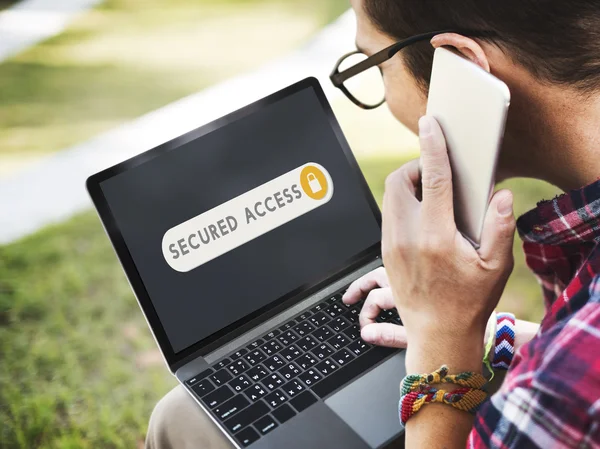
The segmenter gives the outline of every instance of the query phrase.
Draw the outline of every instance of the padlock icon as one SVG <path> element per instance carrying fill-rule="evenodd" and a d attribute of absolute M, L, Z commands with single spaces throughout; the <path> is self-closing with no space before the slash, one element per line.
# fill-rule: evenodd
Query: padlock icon
<path fill-rule="evenodd" d="M 322 187 L 319 181 L 316 177 L 314 173 L 309 173 L 307 176 L 308 183 L 311 190 L 313 194 L 320 192 L 322 189 Z"/>

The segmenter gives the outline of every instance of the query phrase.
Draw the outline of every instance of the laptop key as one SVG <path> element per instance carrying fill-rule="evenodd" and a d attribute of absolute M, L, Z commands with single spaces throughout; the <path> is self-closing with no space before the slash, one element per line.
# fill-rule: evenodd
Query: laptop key
<path fill-rule="evenodd" d="M 333 372 L 337 370 L 339 367 L 333 360 L 329 359 L 327 359 L 317 365 L 316 364 L 316 368 L 324 377 L 329 375 Z"/>
<path fill-rule="evenodd" d="M 255 382 L 259 381 L 265 377 L 269 374 L 269 370 L 266 368 L 261 364 L 260 364 L 256 366 L 247 371 L 246 374 L 253 382 Z"/>
<path fill-rule="evenodd" d="M 287 404 L 283 404 L 272 412 L 272 415 L 282 424 L 287 421 L 291 418 L 296 415 L 296 412 Z"/>
<path fill-rule="evenodd" d="M 215 365 L 214 366 L 215 369 L 218 370 L 224 368 L 231 363 L 231 360 L 227 358 L 226 358 L 222 360 Z"/>
<path fill-rule="evenodd" d="M 256 350 L 253 350 L 245 356 L 244 355 L 244 360 L 248 362 L 251 366 L 255 366 L 256 365 L 267 358 L 265 354 L 263 352 L 258 349 L 254 349 Z"/>
<path fill-rule="evenodd" d="M 311 354 L 305 354 L 294 360 L 296 361 L 293 361 L 304 370 L 305 370 L 315 365 L 318 361 L 318 359 Z"/>
<path fill-rule="evenodd" d="M 311 388 L 313 384 L 314 384 L 323 378 L 321 374 L 314 368 L 313 368 L 299 375 L 298 378 L 299 379 L 307 385 L 307 387 Z"/>
<path fill-rule="evenodd" d="M 211 368 L 210 368 L 206 370 L 186 381 L 186 384 L 190 386 L 199 381 L 207 377 L 215 371 Z"/>
<path fill-rule="evenodd" d="M 248 427 L 235 435 L 236 440 L 243 446 L 241 447 L 246 447 L 258 440 L 260 436 L 252 427 Z"/>
<path fill-rule="evenodd" d="M 267 415 L 256 422 L 254 423 L 254 427 L 258 429 L 261 434 L 264 435 L 276 428 L 278 425 L 274 419 L 271 416 Z"/>
<path fill-rule="evenodd" d="M 299 322 L 306 320 L 310 315 L 311 317 L 311 312 L 307 311 L 305 311 L 305 312 L 297 317 L 296 320 Z"/>
<path fill-rule="evenodd" d="M 249 405 L 250 405 L 250 401 L 242 395 L 237 395 L 222 404 L 214 409 L 213 411 L 218 418 L 223 421 L 231 417 Z"/>
<path fill-rule="evenodd" d="M 264 344 L 266 342 L 262 339 L 258 339 L 247 346 L 247 348 L 250 352 L 254 349 L 258 348 Z"/>
<path fill-rule="evenodd" d="M 349 339 L 353 341 L 358 339 L 359 337 L 360 339 L 360 327 L 356 324 L 354 324 L 343 331 L 344 335 L 346 335 Z"/>
<path fill-rule="evenodd" d="M 301 349 L 306 352 L 310 351 L 313 348 L 318 345 L 318 342 L 313 336 L 309 335 L 307 336 L 302 338 L 296 342 L 297 346 Z"/>
<path fill-rule="evenodd" d="M 333 355 L 332 358 L 337 364 L 341 367 L 345 365 L 354 359 L 354 355 L 351 352 L 344 348 Z"/>
<path fill-rule="evenodd" d="M 233 375 L 236 376 L 241 374 L 250 368 L 250 366 L 243 360 L 237 360 L 227 367 L 228 371 Z"/>
<path fill-rule="evenodd" d="M 294 320 L 290 320 L 290 321 L 281 326 L 278 330 L 282 333 L 290 329 L 298 323 Z"/>
<path fill-rule="evenodd" d="M 215 386 L 211 383 L 209 379 L 203 379 L 203 380 L 195 384 L 192 388 L 193 391 L 200 397 L 202 397 L 211 392 L 215 390 Z"/>
<path fill-rule="evenodd" d="M 232 360 L 235 360 L 241 357 L 247 353 L 249 351 L 246 349 L 242 348 L 230 356 Z"/>
<path fill-rule="evenodd" d="M 283 348 L 282 347 L 280 343 L 275 340 L 268 342 L 261 347 L 262 351 L 269 357 L 273 355 Z"/>
<path fill-rule="evenodd" d="M 314 325 L 307 321 L 305 321 L 296 326 L 294 329 L 299 336 L 302 337 L 309 334 L 310 333 L 316 329 Z"/>
<path fill-rule="evenodd" d="M 225 402 L 234 395 L 233 391 L 227 386 L 225 385 L 210 393 L 202 399 L 211 409 Z"/>
<path fill-rule="evenodd" d="M 309 391 L 305 391 L 294 398 L 290 400 L 291 405 L 299 412 L 303 411 L 311 405 L 317 402 L 318 399 L 314 396 L 314 394 Z"/>
<path fill-rule="evenodd" d="M 311 309 L 310 308 L 310 312 L 314 314 L 322 310 L 328 306 L 328 302 L 324 301 L 315 306 Z"/>
<path fill-rule="evenodd" d="M 285 360 L 282 356 L 278 355 L 276 355 L 264 361 L 264 365 L 271 371 L 276 371 L 281 367 L 285 365 Z"/>
<path fill-rule="evenodd" d="M 301 350 L 296 346 L 295 345 L 291 345 L 280 352 L 280 354 L 284 360 L 288 361 L 288 362 L 293 360 L 298 357 L 302 354 Z"/>
<path fill-rule="evenodd" d="M 297 395 L 303 391 L 305 390 L 305 388 L 303 384 L 297 379 L 293 379 L 285 385 L 282 388 L 285 394 L 291 398 Z"/>
<path fill-rule="evenodd" d="M 281 375 L 277 373 L 273 373 L 265 378 L 262 382 L 265 387 L 269 390 L 272 391 L 280 387 L 285 383 L 284 379 Z"/>
<path fill-rule="evenodd" d="M 259 384 L 255 384 L 249 388 L 244 391 L 244 393 L 252 402 L 256 402 L 257 401 L 267 394 L 267 390 L 261 385 Z"/>
<path fill-rule="evenodd" d="M 230 432 L 234 433 L 242 429 L 269 412 L 269 408 L 267 404 L 262 401 L 258 401 L 235 415 L 224 423 L 224 425 Z"/>
<path fill-rule="evenodd" d="M 345 366 L 340 366 L 340 368 L 333 373 L 322 380 L 312 387 L 312 391 L 320 398 L 322 399 L 345 384 L 364 372 L 373 367 L 378 363 L 398 351 L 392 348 L 375 347 Z M 345 348 L 339 352 L 346 351 Z"/>
<path fill-rule="evenodd" d="M 342 316 L 348 320 L 349 322 L 353 324 L 358 323 L 359 319 L 360 310 L 358 309 L 354 308 L 342 315 Z"/>
<path fill-rule="evenodd" d="M 210 376 L 210 378 L 214 384 L 218 387 L 225 384 L 226 383 L 230 380 L 232 379 L 232 375 L 226 370 L 225 369 L 221 369 L 214 374 Z"/>
<path fill-rule="evenodd" d="M 279 390 L 276 390 L 271 393 L 267 395 L 264 399 L 271 407 L 275 408 L 287 401 L 287 398 L 283 392 Z"/>
<path fill-rule="evenodd" d="M 361 339 L 358 340 L 348 345 L 347 349 L 351 351 L 354 355 L 359 356 L 367 351 L 372 347 L 366 343 Z"/>
<path fill-rule="evenodd" d="M 295 364 L 293 363 L 289 363 L 284 367 L 279 370 L 279 374 L 287 381 L 297 376 L 301 371 L 299 367 Z"/>
<path fill-rule="evenodd" d="M 274 338 L 279 335 L 280 335 L 281 331 L 279 330 L 274 330 L 270 332 L 263 337 L 265 341 L 268 341 Z"/>
<path fill-rule="evenodd" d="M 323 343 L 317 347 L 312 351 L 316 356 L 318 359 L 323 360 L 333 353 L 333 350 L 325 343 Z"/>
<path fill-rule="evenodd" d="M 347 337 L 340 333 L 329 339 L 327 342 L 334 350 L 335 351 L 341 349 L 350 343 L 350 341 Z"/>
<path fill-rule="evenodd" d="M 325 313 L 321 312 L 319 312 L 310 317 L 309 321 L 314 325 L 317 327 L 319 327 L 327 323 L 330 319 Z"/>
<path fill-rule="evenodd" d="M 323 342 L 330 338 L 332 335 L 333 337 L 333 333 L 327 326 L 323 326 L 317 330 L 311 335 L 320 341 Z"/>
<path fill-rule="evenodd" d="M 332 318 L 336 318 L 337 316 L 341 315 L 346 312 L 346 309 L 341 306 L 337 304 L 333 304 L 324 311 L 325 314 Z"/>
<path fill-rule="evenodd" d="M 329 327 L 335 332 L 340 332 L 350 326 L 350 322 L 349 322 L 344 318 L 341 316 L 339 316 L 329 323 Z"/>
<path fill-rule="evenodd" d="M 287 347 L 298 339 L 298 337 L 292 330 L 288 330 L 278 337 L 278 339 L 282 345 Z"/>
<path fill-rule="evenodd" d="M 248 375 L 240 375 L 232 380 L 231 382 L 230 380 L 229 386 L 236 392 L 240 392 L 247 388 L 251 386 L 252 382 L 251 381 L 247 376 Z"/>

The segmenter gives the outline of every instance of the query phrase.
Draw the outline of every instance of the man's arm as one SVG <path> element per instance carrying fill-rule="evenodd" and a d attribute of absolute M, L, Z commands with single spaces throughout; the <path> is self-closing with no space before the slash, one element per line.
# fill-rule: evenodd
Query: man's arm
<path fill-rule="evenodd" d="M 430 117 L 422 117 L 419 123 L 420 129 L 422 174 L 417 163 L 408 163 L 387 178 L 383 204 L 383 224 L 382 253 L 395 303 L 405 327 L 407 339 L 406 367 L 409 374 L 431 372 L 446 364 L 451 375 L 465 371 L 482 372 L 483 344 L 487 320 L 497 304 L 513 266 L 512 246 L 516 224 L 512 208 L 512 194 L 507 191 L 498 192 L 491 199 L 484 223 L 480 248 L 475 250 L 456 229 L 453 211 L 452 176 L 442 131 L 436 121 Z M 448 405 L 428 404 L 408 421 L 406 429 L 406 446 L 412 448 L 428 448 L 433 447 L 464 448 L 474 419 L 463 411 L 459 411 Z"/>

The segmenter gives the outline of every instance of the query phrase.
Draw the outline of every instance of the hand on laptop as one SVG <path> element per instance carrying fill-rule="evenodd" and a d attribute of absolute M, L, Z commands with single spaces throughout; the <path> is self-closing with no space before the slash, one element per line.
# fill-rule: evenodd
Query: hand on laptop
<path fill-rule="evenodd" d="M 480 370 L 483 351 L 481 346 L 488 318 L 497 304 L 513 265 L 512 247 L 515 228 L 515 220 L 512 208 L 512 195 L 506 190 L 498 192 L 492 198 L 486 215 L 480 249 L 476 250 L 456 229 L 453 210 L 452 176 L 445 141 L 438 123 L 432 117 L 425 117 L 420 120 L 422 176 L 417 161 L 409 162 L 387 178 L 383 206 L 383 227 L 382 252 L 390 286 L 407 334 L 408 348 L 406 362 L 408 372 L 428 372 L 446 363 L 451 371 Z M 421 185 L 422 195 L 417 194 Z"/>
<path fill-rule="evenodd" d="M 354 304 L 366 297 L 365 302 L 360 312 L 359 319 L 361 330 L 361 336 L 366 342 L 382 346 L 401 348 L 406 348 L 406 332 L 402 326 L 390 323 L 379 323 L 375 321 L 382 310 L 387 310 L 396 308 L 386 272 L 384 267 L 380 267 L 356 280 L 349 287 L 343 297 L 344 304 Z"/>

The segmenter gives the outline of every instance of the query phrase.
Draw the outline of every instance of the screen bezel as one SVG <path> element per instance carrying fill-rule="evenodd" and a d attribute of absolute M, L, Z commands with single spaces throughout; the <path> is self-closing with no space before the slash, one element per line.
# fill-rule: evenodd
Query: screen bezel
<path fill-rule="evenodd" d="M 381 214 L 378 206 L 319 83 L 316 78 L 309 77 L 225 116 L 89 177 L 86 182 L 86 187 L 142 310 L 158 344 L 172 372 L 194 358 L 209 353 L 298 302 L 381 255 L 379 242 L 347 260 L 336 271 L 324 274 L 322 278 L 303 285 L 254 312 L 183 350 L 175 353 L 172 347 L 123 237 L 100 186 L 103 181 L 140 165 L 242 118 L 307 88 L 313 89 L 325 113 L 341 147 L 350 165 L 356 176 L 379 227 L 381 228 Z"/>

